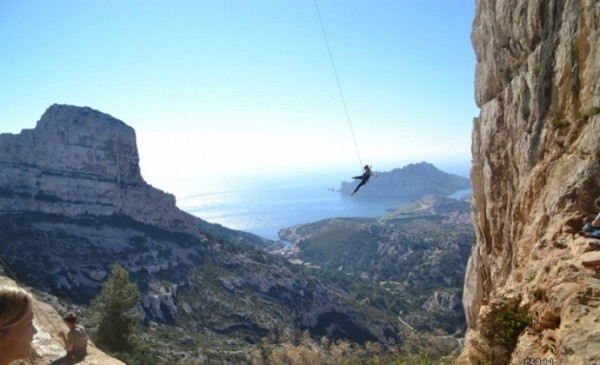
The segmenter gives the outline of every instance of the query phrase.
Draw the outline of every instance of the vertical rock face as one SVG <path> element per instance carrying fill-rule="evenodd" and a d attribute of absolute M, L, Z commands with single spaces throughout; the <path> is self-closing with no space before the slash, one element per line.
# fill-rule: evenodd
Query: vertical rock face
<path fill-rule="evenodd" d="M 127 215 L 141 222 L 190 233 L 197 233 L 197 222 L 193 217 L 176 209 L 174 196 L 163 192 L 147 184 L 141 176 L 134 130 L 121 121 L 91 108 L 65 105 L 52 105 L 43 115 L 34 130 L 24 130 L 18 135 L 0 134 L 0 214 L 18 211 L 33 211 L 74 217 L 84 215 L 106 216 L 115 215 Z"/>
<path fill-rule="evenodd" d="M 18 161 L 29 165 L 42 166 L 50 170 L 67 170 L 84 174 L 100 175 L 104 178 L 111 178 L 118 182 L 139 184 L 142 180 L 138 166 L 139 160 L 137 150 L 134 130 L 121 121 L 90 108 L 56 104 L 49 107 L 38 122 L 36 128 L 32 130 L 25 130 L 9 143 L 3 143 L 0 156 L 3 160 Z M 8 141 L 8 136 L 4 135 L 4 141 Z"/>
<path fill-rule="evenodd" d="M 478 0 L 471 38 L 477 56 L 475 97 L 481 113 L 474 121 L 472 148 L 473 217 L 476 239 L 467 269 L 463 301 L 469 327 L 466 343 L 460 358 L 461 363 L 500 363 L 523 364 L 526 358 L 554 359 L 554 363 L 571 364 L 598 363 L 600 359 L 596 346 L 600 337 L 600 324 L 597 320 L 600 301 L 600 283 L 595 273 L 582 267 L 581 261 L 595 258 L 596 252 L 585 252 L 589 240 L 572 234 L 595 215 L 593 200 L 600 195 L 600 30 L 600 2 L 596 0 Z"/>

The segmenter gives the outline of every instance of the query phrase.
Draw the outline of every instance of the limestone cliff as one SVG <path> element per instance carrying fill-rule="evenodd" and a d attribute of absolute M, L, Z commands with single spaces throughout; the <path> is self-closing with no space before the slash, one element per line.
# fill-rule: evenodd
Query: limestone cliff
<path fill-rule="evenodd" d="M 196 218 L 175 209 L 175 196 L 153 188 L 144 181 L 141 176 L 134 130 L 121 121 L 90 108 L 82 108 L 66 105 L 52 105 L 43 115 L 34 130 L 24 130 L 18 135 L 0 134 L 0 213 L 23 211 L 34 211 L 73 217 L 84 215 L 110 216 L 116 214 L 129 216 L 141 222 L 188 233 L 198 233 Z"/>
<path fill-rule="evenodd" d="M 37 331 L 32 343 L 31 360 L 33 365 L 37 365 L 46 364 L 55 359 L 64 355 L 65 352 L 61 341 L 58 336 L 58 332 L 62 331 L 66 333 L 68 329 L 64 324 L 60 315 L 49 305 L 40 300 L 35 300 L 33 308 L 34 312 L 34 325 Z M 79 363 L 82 365 L 124 365 L 121 361 L 112 358 L 96 348 L 93 342 L 89 341 L 88 346 L 88 354 L 83 362 Z M 0 286 L 17 286 L 15 282 L 3 276 L 0 276 Z"/>
<path fill-rule="evenodd" d="M 598 345 L 600 338 L 600 284 L 598 273 L 583 267 L 580 262 L 598 257 L 599 252 L 585 252 L 589 239 L 574 235 L 594 214 L 593 201 L 600 193 L 600 5 L 597 0 L 478 0 L 472 34 L 472 40 L 477 58 L 475 92 L 476 102 L 481 109 L 479 117 L 474 120 L 472 154 L 473 213 L 476 241 L 468 263 L 463 300 L 469 328 L 460 363 L 524 364 L 526 359 L 551 359 L 556 364 L 600 364 Z"/>

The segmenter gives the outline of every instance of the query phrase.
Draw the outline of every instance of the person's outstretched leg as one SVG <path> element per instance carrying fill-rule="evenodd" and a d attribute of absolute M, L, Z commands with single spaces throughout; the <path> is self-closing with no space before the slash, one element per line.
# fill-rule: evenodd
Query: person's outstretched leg
<path fill-rule="evenodd" d="M 351 197 L 352 196 L 360 189 L 360 187 L 366 184 L 366 180 L 362 180 L 359 184 L 355 189 L 353 193 L 351 193 Z"/>

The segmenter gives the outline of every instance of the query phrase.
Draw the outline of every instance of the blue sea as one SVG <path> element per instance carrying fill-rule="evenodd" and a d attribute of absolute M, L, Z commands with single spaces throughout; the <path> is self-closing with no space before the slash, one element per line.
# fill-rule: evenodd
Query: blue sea
<path fill-rule="evenodd" d="M 280 229 L 334 217 L 374 217 L 384 214 L 386 210 L 407 203 L 407 199 L 378 199 L 360 196 L 360 192 L 352 197 L 343 194 L 338 191 L 343 178 L 319 178 L 298 177 L 294 178 L 258 179 L 240 182 L 198 185 L 187 194 L 177 198 L 177 204 L 183 210 L 211 223 L 218 223 L 226 227 L 251 233 L 276 241 Z"/>
<path fill-rule="evenodd" d="M 353 198 L 338 191 L 344 178 L 339 176 L 321 177 L 302 177 L 259 178 L 233 182 L 198 185 L 188 190 L 187 194 L 177 197 L 177 205 L 185 211 L 211 223 L 217 223 L 229 228 L 249 232 L 273 240 L 277 240 L 279 229 L 335 217 L 375 217 L 386 213 L 386 210 L 406 204 L 409 200 L 403 199 L 377 198 L 361 196 L 359 191 Z M 351 181 L 348 177 L 345 181 Z"/>

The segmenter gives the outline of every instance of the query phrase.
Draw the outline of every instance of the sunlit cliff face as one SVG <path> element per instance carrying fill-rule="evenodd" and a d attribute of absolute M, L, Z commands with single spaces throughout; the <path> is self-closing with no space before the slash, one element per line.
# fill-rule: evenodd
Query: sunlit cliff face
<path fill-rule="evenodd" d="M 472 147 L 473 221 L 477 239 L 468 264 L 463 301 L 469 326 L 466 343 L 460 358 L 463 363 L 484 362 L 522 364 L 526 358 L 553 359 L 555 363 L 584 364 L 600 360 L 596 351 L 588 344 L 597 343 L 600 332 L 596 307 L 600 300 L 600 286 L 593 270 L 585 269 L 580 262 L 596 258 L 600 252 L 589 251 L 586 239 L 573 234 L 596 213 L 592 203 L 600 193 L 600 79 L 598 71 L 600 52 L 595 45 L 600 43 L 600 4 L 593 1 L 501 1 L 478 1 L 472 39 L 477 58 L 475 96 L 482 113 L 474 121 Z"/>

